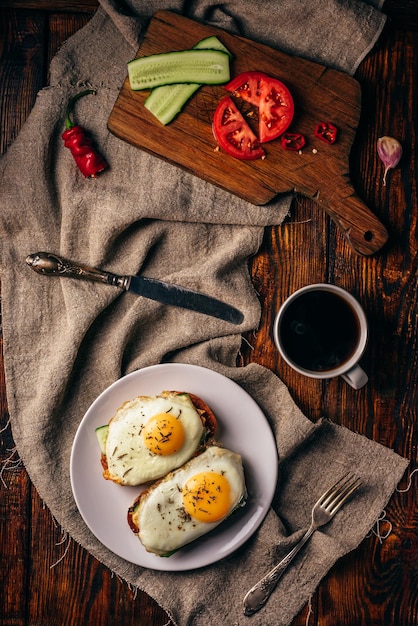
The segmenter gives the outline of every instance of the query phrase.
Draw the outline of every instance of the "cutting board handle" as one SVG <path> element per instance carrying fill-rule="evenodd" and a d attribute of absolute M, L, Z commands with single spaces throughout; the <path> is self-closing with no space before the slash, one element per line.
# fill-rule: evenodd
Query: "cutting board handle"
<path fill-rule="evenodd" d="M 335 186 L 335 191 L 330 194 L 319 194 L 315 199 L 324 209 L 343 232 L 348 243 L 357 254 L 365 256 L 374 254 L 383 248 L 388 239 L 388 233 L 385 227 L 374 214 L 358 196 L 350 183 L 342 184 L 341 178 Z"/>

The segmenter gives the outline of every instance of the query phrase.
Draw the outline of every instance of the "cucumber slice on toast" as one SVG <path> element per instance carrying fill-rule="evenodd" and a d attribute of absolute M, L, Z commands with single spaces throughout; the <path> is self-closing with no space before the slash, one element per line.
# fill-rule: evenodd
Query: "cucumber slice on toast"
<path fill-rule="evenodd" d="M 104 425 L 99 427 L 95 429 L 95 431 L 99 444 L 101 452 L 104 456 L 106 453 L 106 443 L 108 432 L 108 425 Z"/>

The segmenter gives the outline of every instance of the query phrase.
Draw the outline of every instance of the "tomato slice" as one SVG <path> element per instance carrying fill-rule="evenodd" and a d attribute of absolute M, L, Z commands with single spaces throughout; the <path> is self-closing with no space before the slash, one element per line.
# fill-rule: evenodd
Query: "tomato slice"
<path fill-rule="evenodd" d="M 217 419 L 211 408 L 198 396 L 189 392 L 188 394 L 194 406 L 198 411 L 200 415 L 204 422 L 205 427 L 208 432 L 208 436 L 214 437 L 217 429 Z"/>
<path fill-rule="evenodd" d="M 259 141 L 262 143 L 272 140 L 283 134 L 290 125 L 293 119 L 294 113 L 294 102 L 291 94 L 288 88 L 280 81 L 262 72 L 256 71 L 248 71 L 237 76 L 226 85 L 226 90 L 233 95 L 246 101 L 258 108 L 259 116 Z"/>
<path fill-rule="evenodd" d="M 215 111 L 213 119 L 213 133 L 220 147 L 228 154 L 236 158 L 244 160 L 251 160 L 263 157 L 265 153 L 263 149 L 259 144 L 257 137 L 245 120 L 233 101 L 229 96 L 224 96 L 219 103 Z"/>
<path fill-rule="evenodd" d="M 237 97 L 258 107 L 260 103 L 262 85 L 263 86 L 266 79 L 269 79 L 270 77 L 258 71 L 248 71 L 238 75 L 229 82 L 225 87 L 225 89 Z"/>

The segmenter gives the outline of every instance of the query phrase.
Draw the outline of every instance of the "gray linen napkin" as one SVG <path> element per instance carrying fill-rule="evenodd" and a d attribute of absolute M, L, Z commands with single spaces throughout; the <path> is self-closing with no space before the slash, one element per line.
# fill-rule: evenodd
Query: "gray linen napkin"
<path fill-rule="evenodd" d="M 261 7 L 257 0 L 217 3 L 212 0 L 193 2 L 127 1 L 123 11 L 114 0 L 101 0 L 101 6 L 89 24 L 65 43 L 50 65 L 50 86 L 40 92 L 34 107 L 18 138 L 1 161 L 0 195 L 2 311 L 5 365 L 10 418 L 17 449 L 37 490 L 59 523 L 71 536 L 121 577 L 152 595 L 178 625 L 208 626 L 222 620 L 225 624 L 288 625 L 337 558 L 356 547 L 374 524 L 408 464 L 390 450 L 325 420 L 313 425 L 296 407 L 281 380 L 259 365 L 235 368 L 242 333 L 258 327 L 260 309 L 247 269 L 247 259 L 259 249 L 265 225 L 280 224 L 289 210 L 290 197 L 281 198 L 265 207 L 254 207 L 118 140 L 106 131 L 106 122 L 126 74 L 126 62 L 134 56 L 149 18 L 158 8 L 170 9 L 352 73 L 378 38 L 385 21 L 378 9 L 382 3 L 299 0 L 272 1 Z M 242 385 L 262 407 L 276 438 L 280 460 L 280 474 L 276 497 L 261 527 L 243 548 L 217 564 L 188 573 L 156 573 L 128 563 L 102 546 L 85 526 L 74 503 L 69 478 L 69 459 L 75 432 L 88 406 L 107 386 L 125 374 L 148 365 L 169 361 L 197 364 L 219 371 Z M 124 294 L 104 286 L 37 276 L 24 264 L 27 253 L 46 249 L 74 259 L 121 273 L 139 273 L 196 288 L 235 304 L 245 313 L 245 321 L 237 330 L 227 323 Z M 284 577 L 269 605 L 250 620 L 242 615 L 242 597 L 249 587 L 293 544 L 309 521 L 311 505 L 328 482 L 325 469 L 333 476 L 354 465 L 364 480 L 364 489 L 324 531 L 316 534 L 299 562 Z M 78 101 L 77 116 L 91 130 L 111 166 L 108 172 L 95 181 L 82 179 L 61 139 L 66 102 L 83 85 L 93 85 L 98 95 Z"/>

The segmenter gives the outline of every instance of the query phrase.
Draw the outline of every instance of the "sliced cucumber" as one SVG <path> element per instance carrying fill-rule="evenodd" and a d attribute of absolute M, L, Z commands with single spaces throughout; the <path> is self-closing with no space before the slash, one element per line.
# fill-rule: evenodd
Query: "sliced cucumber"
<path fill-rule="evenodd" d="M 106 443 L 108 432 L 108 425 L 104 425 L 99 427 L 95 429 L 95 431 L 99 444 L 102 455 L 106 455 Z"/>
<path fill-rule="evenodd" d="M 177 84 L 160 86 L 152 90 L 150 94 L 143 105 L 159 120 L 161 124 L 166 125 L 172 121 L 181 111 L 184 106 L 194 93 L 199 89 L 201 85 L 196 83 L 188 84 L 183 84 L 179 83 Z"/>
<path fill-rule="evenodd" d="M 220 84 L 228 82 L 230 78 L 229 61 L 229 55 L 219 50 L 194 49 L 188 50 L 166 53 L 137 58 L 128 63 L 128 75 L 132 90 L 140 90 L 168 84 L 183 83 Z"/>
<path fill-rule="evenodd" d="M 200 88 L 201 83 L 177 83 L 179 84 L 165 85 L 154 88 L 148 97 L 145 101 L 144 106 L 159 120 L 161 124 L 166 125 L 172 121 L 181 111 L 184 106 L 195 92 Z M 198 42 L 193 49 L 206 49 L 222 51 L 232 59 L 232 55 L 228 50 L 216 36 L 210 36 Z"/>
<path fill-rule="evenodd" d="M 193 48 L 196 49 L 208 49 L 221 51 L 228 55 L 232 59 L 232 54 L 216 36 L 211 36 L 199 41 Z"/>

